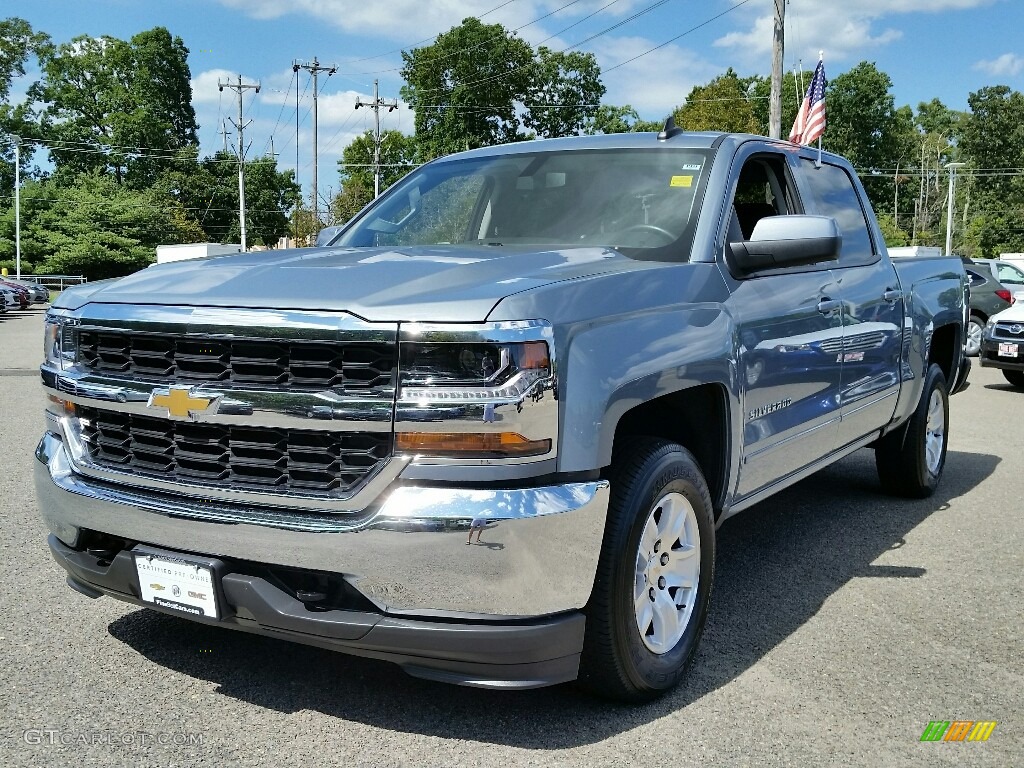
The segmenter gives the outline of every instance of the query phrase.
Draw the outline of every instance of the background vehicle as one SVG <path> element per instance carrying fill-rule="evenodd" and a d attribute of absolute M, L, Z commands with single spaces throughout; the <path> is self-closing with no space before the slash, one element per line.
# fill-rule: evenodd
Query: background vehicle
<path fill-rule="evenodd" d="M 970 316 L 966 346 L 967 356 L 977 356 L 981 348 L 982 335 L 987 321 L 993 315 L 1004 310 L 1014 303 L 1014 297 L 1010 290 L 994 279 L 990 270 L 983 266 L 978 266 L 975 261 L 965 265 L 965 271 L 970 282 Z"/>
<path fill-rule="evenodd" d="M 26 309 L 30 306 L 32 301 L 30 292 L 27 288 L 11 281 L 0 279 L 0 286 L 9 290 L 17 297 L 17 303 L 20 309 Z"/>
<path fill-rule="evenodd" d="M 19 280 L 11 278 L 6 278 L 7 281 L 23 287 L 28 290 L 31 299 L 33 303 L 48 303 L 50 295 L 49 289 L 42 285 L 28 280 Z"/>
<path fill-rule="evenodd" d="M 107 595 L 176 615 L 395 662 L 412 675 L 473 686 L 525 688 L 579 679 L 597 693 L 633 701 L 659 696 L 679 681 L 695 656 L 712 590 L 718 524 L 859 448 L 873 446 L 882 488 L 915 499 L 933 494 L 945 467 L 949 398 L 966 380 L 967 280 L 959 258 L 890 259 L 859 179 L 844 159 L 757 136 L 685 133 L 668 124 L 662 133 L 574 137 L 477 149 L 422 165 L 356 216 L 327 247 L 214 257 L 153 266 L 127 278 L 66 289 L 47 315 L 43 384 L 47 393 L 47 430 L 35 453 L 36 488 L 53 555 L 83 595 Z"/>
<path fill-rule="evenodd" d="M 990 317 L 985 327 L 980 358 L 980 364 L 984 367 L 992 367 L 1001 369 L 1007 381 L 1015 387 L 1024 388 L 1024 304 L 1016 303 L 1013 306 Z"/>

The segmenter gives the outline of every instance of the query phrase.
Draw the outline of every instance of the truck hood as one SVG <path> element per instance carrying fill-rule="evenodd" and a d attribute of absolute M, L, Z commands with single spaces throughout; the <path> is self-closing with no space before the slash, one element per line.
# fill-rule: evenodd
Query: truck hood
<path fill-rule="evenodd" d="M 119 280 L 81 286 L 64 292 L 55 306 L 75 309 L 87 303 L 108 303 L 284 309 L 343 310 L 370 321 L 482 322 L 502 298 L 539 286 L 590 275 L 634 268 L 639 263 L 613 250 L 600 247 L 554 249 L 539 251 L 516 247 L 486 246 L 434 246 L 389 248 L 326 248 L 255 252 L 155 265 Z"/>

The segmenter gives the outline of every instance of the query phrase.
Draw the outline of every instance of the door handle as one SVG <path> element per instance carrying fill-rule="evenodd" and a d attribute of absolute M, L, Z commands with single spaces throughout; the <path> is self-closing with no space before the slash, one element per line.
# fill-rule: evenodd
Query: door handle
<path fill-rule="evenodd" d="M 841 308 L 842 303 L 838 300 L 832 300 L 827 297 L 823 297 L 819 302 L 817 306 L 818 311 L 826 315 Z"/>
<path fill-rule="evenodd" d="M 882 297 L 886 302 L 893 303 L 900 300 L 903 296 L 902 290 L 889 288 L 883 293 Z"/>

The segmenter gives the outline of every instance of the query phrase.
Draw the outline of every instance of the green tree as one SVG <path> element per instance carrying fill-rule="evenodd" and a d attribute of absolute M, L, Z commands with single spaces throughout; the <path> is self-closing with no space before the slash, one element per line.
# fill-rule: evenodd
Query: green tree
<path fill-rule="evenodd" d="M 525 101 L 533 72 L 533 51 L 529 44 L 508 32 L 501 24 L 486 25 L 474 18 L 467 18 L 461 24 L 438 36 L 432 45 L 402 52 L 404 65 L 401 73 L 407 84 L 401 91 L 402 98 L 415 110 L 415 133 L 422 159 L 426 160 L 454 152 L 523 138 L 516 105 Z"/>
<path fill-rule="evenodd" d="M 633 132 L 658 131 L 662 126 L 661 122 L 641 120 L 638 113 L 630 104 L 622 106 L 606 105 L 600 105 L 584 127 L 584 133 L 591 134 L 609 134 Z"/>
<path fill-rule="evenodd" d="M 279 171 L 274 158 L 262 157 L 246 162 L 245 171 L 247 237 L 250 242 L 272 247 L 291 231 L 289 219 L 290 212 L 300 201 L 301 190 L 294 180 L 294 170 Z M 238 166 L 236 156 L 222 151 L 202 160 L 199 172 L 185 183 L 190 184 L 203 179 L 207 185 L 198 199 L 189 191 L 192 211 L 209 240 L 215 242 L 240 242 L 241 232 L 239 219 Z"/>
<path fill-rule="evenodd" d="M 156 245 L 190 241 L 196 232 L 177 202 L 155 189 L 137 190 L 118 184 L 109 176 L 97 171 L 76 177 L 71 184 L 59 184 L 53 179 L 27 182 L 24 189 L 22 244 L 23 258 L 36 272 L 82 274 L 93 280 L 124 275 L 142 268 L 154 260 Z M 0 261 L 13 257 L 13 212 L 9 208 L 0 219 Z"/>
<path fill-rule="evenodd" d="M 892 172 L 898 164 L 905 166 L 916 160 L 917 147 L 911 111 L 906 108 L 896 109 L 891 91 L 892 83 L 888 75 L 869 62 L 862 62 L 852 69 L 838 76 L 828 84 L 826 92 L 827 123 L 823 137 L 823 147 L 844 156 L 858 169 L 873 205 L 883 210 L 893 193 L 891 176 L 872 177 L 872 171 L 881 170 L 883 174 Z"/>
<path fill-rule="evenodd" d="M 180 37 L 172 37 L 167 30 L 159 26 L 125 41 L 110 37 L 93 38 L 84 35 L 56 48 L 51 46 L 40 56 L 45 79 L 33 89 L 33 96 L 47 105 L 43 113 L 43 128 L 57 143 L 50 148 L 57 173 L 74 177 L 83 171 L 100 170 L 111 173 L 118 182 L 142 188 L 152 184 L 159 173 L 173 163 L 174 152 L 197 143 L 195 114 L 191 105 L 190 72 L 187 61 L 188 51 Z M 88 149 L 97 145 L 107 148 L 101 152 Z"/>
<path fill-rule="evenodd" d="M 676 124 L 689 131 L 717 131 L 747 133 L 756 133 L 758 128 L 748 90 L 751 82 L 740 78 L 730 67 L 724 74 L 711 80 L 708 84 L 693 87 L 683 105 L 675 110 Z"/>
<path fill-rule="evenodd" d="M 528 104 L 523 123 L 540 137 L 549 138 L 576 135 L 582 132 L 587 124 L 596 115 L 599 103 L 605 92 L 605 88 L 600 79 L 600 68 L 593 53 L 573 52 L 557 52 L 540 45 L 533 66 L 527 96 Z"/>
<path fill-rule="evenodd" d="M 13 17 L 0 20 L 0 136 L 12 135 L 24 138 L 33 138 L 37 136 L 34 113 L 30 101 L 15 105 L 10 103 L 10 93 L 14 78 L 25 76 L 28 61 L 46 47 L 49 38 L 43 33 L 35 32 L 27 21 Z M 0 189 L 9 190 L 13 187 L 15 150 L 11 141 L 0 139 Z M 34 144 L 22 141 L 21 150 L 21 169 L 23 176 L 27 172 L 33 154 Z"/>
<path fill-rule="evenodd" d="M 801 80 L 795 72 L 784 73 L 782 88 L 780 131 L 782 139 L 787 139 L 791 130 L 813 73 L 805 73 Z M 753 76 L 748 89 L 751 109 L 757 127 L 755 132 L 768 137 L 770 129 L 770 109 L 771 77 Z"/>
<path fill-rule="evenodd" d="M 982 88 L 968 96 L 969 114 L 960 122 L 959 159 L 968 163 L 971 169 L 984 169 L 983 183 L 957 185 L 964 196 L 958 203 L 958 210 L 972 210 L 977 213 L 965 232 L 969 251 L 982 256 L 994 256 L 1003 251 L 1024 251 L 1024 232 L 1020 226 L 1020 211 L 1024 209 L 1024 178 L 1018 172 L 1024 165 L 1024 94 L 1003 85 Z M 969 171 L 963 180 L 971 182 Z M 971 196 L 969 208 L 966 199 L 967 195 Z"/>
<path fill-rule="evenodd" d="M 374 135 L 372 131 L 368 131 L 353 140 L 343 151 L 342 159 L 338 162 L 341 190 L 331 203 L 331 215 L 334 222 L 345 222 L 372 200 L 374 191 Z M 382 132 L 380 153 L 381 173 L 380 192 L 384 191 L 418 165 L 417 158 L 417 142 L 415 137 L 408 136 L 396 130 Z"/>

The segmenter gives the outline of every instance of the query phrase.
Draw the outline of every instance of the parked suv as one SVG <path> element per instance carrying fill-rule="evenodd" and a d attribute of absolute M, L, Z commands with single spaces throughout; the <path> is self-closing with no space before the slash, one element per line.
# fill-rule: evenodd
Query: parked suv
<path fill-rule="evenodd" d="M 1014 298 L 1010 290 L 994 279 L 990 267 L 965 260 L 965 268 L 970 284 L 970 316 L 966 347 L 967 356 L 978 356 L 981 349 L 982 338 L 986 323 L 991 316 L 1013 305 Z"/>
<path fill-rule="evenodd" d="M 1024 388 L 1024 303 L 1017 303 L 1012 307 L 989 318 L 984 330 L 980 360 L 982 367 L 992 367 L 1001 369 L 1006 380 L 1015 387 Z"/>

